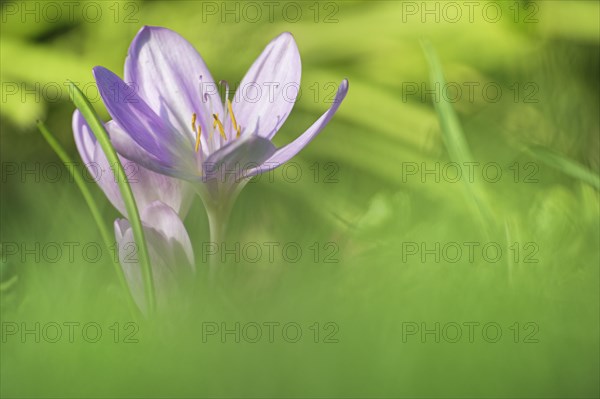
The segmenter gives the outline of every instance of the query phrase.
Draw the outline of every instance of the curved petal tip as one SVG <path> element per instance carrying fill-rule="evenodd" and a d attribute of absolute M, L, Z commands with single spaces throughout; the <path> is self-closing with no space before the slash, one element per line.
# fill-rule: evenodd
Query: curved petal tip
<path fill-rule="evenodd" d="M 334 100 L 334 103 L 339 104 L 345 97 L 348 92 L 349 88 L 349 83 L 348 79 L 344 78 L 340 84 Z"/>

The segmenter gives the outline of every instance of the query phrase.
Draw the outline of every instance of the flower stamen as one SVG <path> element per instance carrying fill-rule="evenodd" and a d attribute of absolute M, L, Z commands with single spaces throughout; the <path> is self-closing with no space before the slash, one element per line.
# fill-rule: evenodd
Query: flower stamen
<path fill-rule="evenodd" d="M 195 113 L 192 114 L 192 119 L 191 123 L 192 131 L 196 132 L 196 126 L 197 114 Z"/>
<path fill-rule="evenodd" d="M 192 125 L 192 130 L 196 133 L 195 152 L 198 152 L 200 148 L 201 142 L 201 134 L 202 130 L 201 125 L 196 125 L 197 115 L 196 113 L 193 113 L 192 118 L 191 127 Z"/>
<path fill-rule="evenodd" d="M 198 125 L 197 128 L 197 134 L 195 146 L 195 152 L 198 152 L 201 144 L 201 125 Z"/>
<path fill-rule="evenodd" d="M 225 134 L 224 128 L 221 122 L 218 118 L 218 116 L 217 114 L 213 114 L 214 121 L 213 124 L 213 128 L 218 126 L 219 131 L 224 140 L 227 141 L 227 138 Z"/>
<path fill-rule="evenodd" d="M 227 99 L 227 104 L 229 112 L 232 122 L 233 128 L 235 129 L 236 133 L 236 138 L 239 138 L 240 136 L 241 130 L 239 125 L 238 127 L 232 108 L 232 104 L 230 99 Z"/>

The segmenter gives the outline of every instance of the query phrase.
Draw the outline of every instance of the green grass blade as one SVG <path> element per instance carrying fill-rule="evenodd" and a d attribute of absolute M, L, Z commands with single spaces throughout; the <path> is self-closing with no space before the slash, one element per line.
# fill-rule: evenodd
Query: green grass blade
<path fill-rule="evenodd" d="M 529 147 L 527 150 L 530 154 L 548 166 L 560 171 L 570 176 L 580 180 L 592 186 L 597 189 L 600 189 L 600 176 L 579 163 L 547 148 L 541 147 Z"/>
<path fill-rule="evenodd" d="M 102 239 L 107 250 L 111 249 L 111 236 L 101 216 L 98 206 L 84 180 L 81 172 L 74 168 L 67 168 L 84 198 L 100 232 Z M 43 137 L 65 165 L 72 165 L 73 162 L 71 158 L 42 121 L 38 121 L 37 126 Z M 120 284 L 125 292 L 130 309 L 135 316 L 136 308 L 122 269 L 118 262 L 112 261 Z"/>
<path fill-rule="evenodd" d="M 93 132 L 101 146 L 110 164 L 115 164 L 115 173 L 121 194 L 126 207 L 128 218 L 133 230 L 134 238 L 138 248 L 139 259 L 145 286 L 146 296 L 150 313 L 154 312 L 156 300 L 155 302 L 154 286 L 149 254 L 146 243 L 139 212 L 129 183 L 116 151 L 112 145 L 102 122 L 87 98 L 73 82 L 69 82 L 70 89 L 69 92 L 72 100 L 81 113 Z"/>
<path fill-rule="evenodd" d="M 442 133 L 442 138 L 450 158 L 452 161 L 463 165 L 474 160 L 467 142 L 460 122 L 450 102 L 445 99 L 444 96 L 440 96 L 439 101 L 434 101 L 434 106 L 440 122 Z M 495 218 L 491 208 L 485 198 L 485 194 L 483 188 L 476 183 L 464 182 L 468 195 L 475 206 L 488 231 L 495 225 Z M 444 87 L 446 84 L 441 65 L 436 53 L 431 44 L 424 39 L 421 43 L 430 68 L 430 78 L 433 85 L 439 87 Z"/>
<path fill-rule="evenodd" d="M 444 143 L 451 159 L 457 162 L 472 162 L 473 158 L 472 156 L 459 120 L 450 102 L 446 101 L 445 97 L 441 95 L 439 101 L 434 101 L 434 105 L 439 118 L 442 130 Z M 422 44 L 430 69 L 430 78 L 433 84 L 443 88 L 446 84 L 440 62 L 431 44 L 427 41 L 423 41 Z"/>

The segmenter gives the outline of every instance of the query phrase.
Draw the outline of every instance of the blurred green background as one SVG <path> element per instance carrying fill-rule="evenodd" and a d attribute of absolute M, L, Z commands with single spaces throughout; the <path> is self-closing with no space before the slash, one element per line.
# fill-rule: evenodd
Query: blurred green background
<path fill-rule="evenodd" d="M 595 1 L 406 2 L 394 1 L 203 2 L 193 1 L 2 2 L 1 47 L 1 152 L 2 330 L 0 388 L 1 397 L 477 397 L 599 397 L 599 204 L 598 200 L 599 138 L 599 3 Z M 91 68 L 102 64 L 120 75 L 129 43 L 142 25 L 166 26 L 182 34 L 200 51 L 216 79 L 237 83 L 267 43 L 283 30 L 294 33 L 303 62 L 301 97 L 275 141 L 281 146 L 300 134 L 327 109 L 336 84 L 348 77 L 351 91 L 328 128 L 293 161 L 303 174 L 296 182 L 279 171 L 246 187 L 235 205 L 229 237 L 231 246 L 258 243 L 265 251 L 258 262 L 228 257 L 218 282 L 211 286 L 205 279 L 206 258 L 202 243 L 209 240 L 207 218 L 198 199 L 185 222 L 195 247 L 199 278 L 172 298 L 171 307 L 149 320 L 130 315 L 106 248 L 99 262 L 87 262 L 81 247 L 102 241 L 85 202 L 64 168 L 59 179 L 54 177 L 60 161 L 35 128 L 36 119 L 44 120 L 73 158 L 79 161 L 70 126 L 73 108 L 66 89 L 67 79 L 79 83 L 103 117 L 108 118 L 94 85 Z M 424 38 L 436 52 L 448 85 L 435 86 L 421 43 Z M 96 323 L 103 331 L 97 343 L 88 342 L 78 329 L 71 343 L 64 323 Z M 297 262 L 286 261 L 279 249 L 273 261 L 267 260 L 265 243 L 298 245 L 303 251 Z M 453 182 L 449 162 L 470 162 L 478 162 L 472 183 Z M 90 183 L 109 228 L 118 215 L 98 188 Z M 279 329 L 288 322 L 301 327 L 302 337 L 295 343 Z M 480 249 L 490 243 L 502 250 L 500 256 L 487 255 Z M 264 323 L 280 323 L 271 343 Z M 253 323 L 261 325 L 263 336 L 253 344 Z M 53 344 L 54 330 L 55 322 L 62 327 L 62 338 Z M 477 243 L 472 260 L 464 243 Z M 240 333 L 222 336 L 223 324 Z M 464 250 L 456 262 L 453 242 Z M 78 244 L 69 258 L 66 243 Z M 461 125 L 450 125 L 453 109 Z M 469 322 L 478 323 L 470 340 Z M 207 332 L 216 325 L 220 332 L 209 336 Z M 454 341 L 456 324 L 463 335 Z M 54 261 L 56 245 L 63 253 Z M 494 340 L 496 326 L 503 335 Z"/>

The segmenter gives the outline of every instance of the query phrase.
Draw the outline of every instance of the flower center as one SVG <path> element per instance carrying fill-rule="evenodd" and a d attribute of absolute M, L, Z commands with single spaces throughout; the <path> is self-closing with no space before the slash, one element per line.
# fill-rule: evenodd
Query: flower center
<path fill-rule="evenodd" d="M 196 135 L 195 152 L 198 152 L 201 146 L 201 136 L 202 130 L 200 124 L 196 125 L 197 118 L 197 114 L 193 112 L 191 124 L 192 130 Z M 227 138 L 223 124 L 219 118 L 219 114 L 213 114 L 213 128 L 210 133 L 209 140 L 212 140 L 214 130 L 218 128 L 220 134 L 226 142 Z M 238 125 L 235 116 L 233 112 L 231 100 L 227 98 L 227 110 L 231 119 L 232 125 L 236 133 L 236 138 L 239 138 L 241 133 L 241 126 Z"/>

